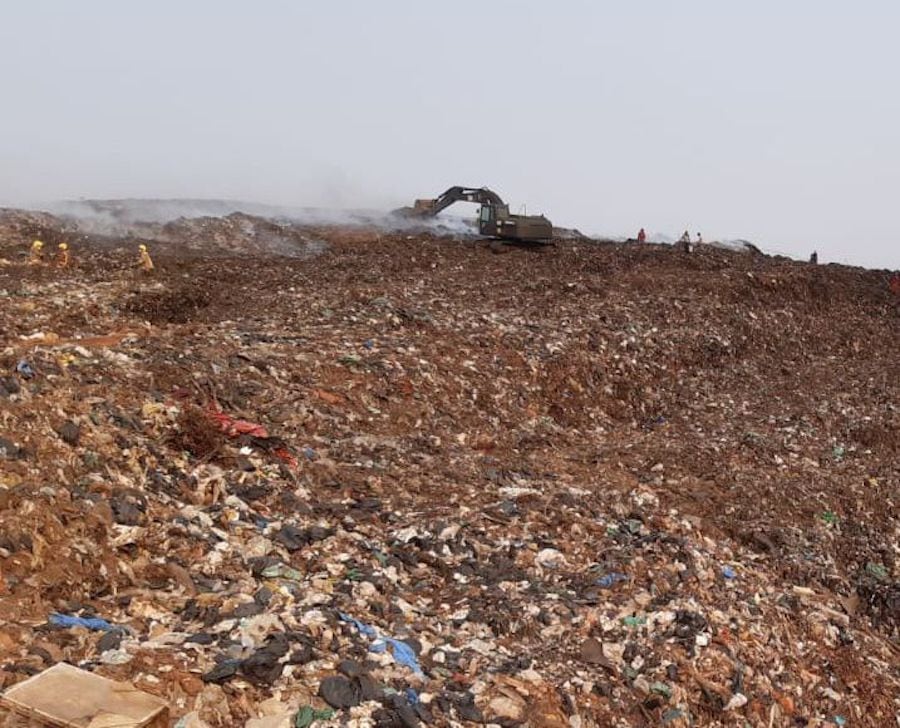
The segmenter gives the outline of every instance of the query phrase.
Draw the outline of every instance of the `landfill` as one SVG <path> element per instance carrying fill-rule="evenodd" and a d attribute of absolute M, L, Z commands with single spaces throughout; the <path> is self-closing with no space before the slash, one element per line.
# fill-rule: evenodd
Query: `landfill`
<path fill-rule="evenodd" d="M 64 662 L 165 700 L 172 726 L 274 728 L 349 726 L 887 726 L 900 724 L 900 319 L 888 272 L 803 262 L 700 245 L 691 254 L 663 245 L 567 239 L 539 249 L 491 245 L 470 237 L 354 226 L 304 225 L 237 215 L 149 224 L 129 234 L 89 234 L 52 214 L 0 211 L 0 691 Z M 29 247 L 37 237 L 51 250 L 68 241 L 70 266 L 28 265 Z M 149 274 L 139 267 L 138 244 L 148 245 L 155 267 Z"/>

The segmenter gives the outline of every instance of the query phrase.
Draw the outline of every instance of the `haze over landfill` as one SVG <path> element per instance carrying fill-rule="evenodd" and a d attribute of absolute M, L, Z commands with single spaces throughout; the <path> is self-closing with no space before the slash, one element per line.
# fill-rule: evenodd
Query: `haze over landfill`
<path fill-rule="evenodd" d="M 755 3 L 741 8 L 714 2 L 618 4 L 583 2 L 461 2 L 439 8 L 415 2 L 273 3 L 251 9 L 239 2 L 71 3 L 52 1 L 9 5 L 0 31 L 0 59 L 7 70 L 4 112 L 0 122 L 0 204 L 17 205 L 72 198 L 220 198 L 286 205 L 389 209 L 454 184 L 489 185 L 530 210 L 552 212 L 553 221 L 597 236 L 632 237 L 639 227 L 675 238 L 686 228 L 709 239 L 747 239 L 770 251 L 806 258 L 816 248 L 822 260 L 894 268 L 897 228 L 892 197 L 900 181 L 900 97 L 892 92 L 900 51 L 893 36 L 900 14 L 897 4 L 876 0 L 850 12 L 842 2 Z"/>

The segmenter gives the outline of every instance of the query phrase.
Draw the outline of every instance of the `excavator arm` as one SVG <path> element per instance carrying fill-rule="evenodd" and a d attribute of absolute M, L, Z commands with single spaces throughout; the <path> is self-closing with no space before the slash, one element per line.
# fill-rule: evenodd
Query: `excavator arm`
<path fill-rule="evenodd" d="M 414 208 L 415 215 L 428 216 L 435 216 L 453 204 L 460 201 L 473 202 L 492 207 L 504 206 L 503 200 L 494 192 L 487 188 L 473 188 L 458 186 L 453 186 L 434 199 L 416 200 Z"/>

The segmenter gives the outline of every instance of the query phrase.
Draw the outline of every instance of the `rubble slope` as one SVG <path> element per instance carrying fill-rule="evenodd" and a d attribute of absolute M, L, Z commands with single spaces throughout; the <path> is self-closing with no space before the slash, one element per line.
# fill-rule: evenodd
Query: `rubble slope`
<path fill-rule="evenodd" d="M 269 725 L 262 718 L 293 721 L 300 707 L 331 708 L 314 725 L 463 725 L 605 726 L 890 725 L 900 708 L 900 564 L 898 560 L 898 313 L 884 272 L 803 263 L 706 247 L 687 255 L 666 246 L 566 241 L 541 249 L 499 248 L 475 241 L 351 228 L 301 227 L 240 216 L 178 221 L 152 237 L 90 237 L 49 216 L 6 211 L 0 221 L 0 688 L 63 660 L 162 696 L 183 725 Z M 28 242 L 38 234 L 50 243 L 72 240 L 73 267 L 27 266 Z M 109 630 L 52 624 L 52 614 L 105 619 Z M 136 244 L 148 239 L 157 270 L 149 277 L 136 270 Z"/>

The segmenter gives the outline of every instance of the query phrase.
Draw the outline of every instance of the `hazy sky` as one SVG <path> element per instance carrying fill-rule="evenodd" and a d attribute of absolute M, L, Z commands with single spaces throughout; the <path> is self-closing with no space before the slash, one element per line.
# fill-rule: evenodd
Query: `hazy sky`
<path fill-rule="evenodd" d="M 744 237 L 776 251 L 805 256 L 816 247 L 822 259 L 898 268 L 896 198 L 900 185 L 899 3 L 884 1 L 761 0 L 751 3 L 689 0 L 477 1 L 369 0 L 350 1 L 124 0 L 1 0 L 0 203 L 84 197 L 225 197 L 292 205 L 395 206 L 458 184 L 491 186 L 513 204 L 590 233 L 633 234 L 639 228 L 677 235 L 686 227 L 712 237 Z"/>

